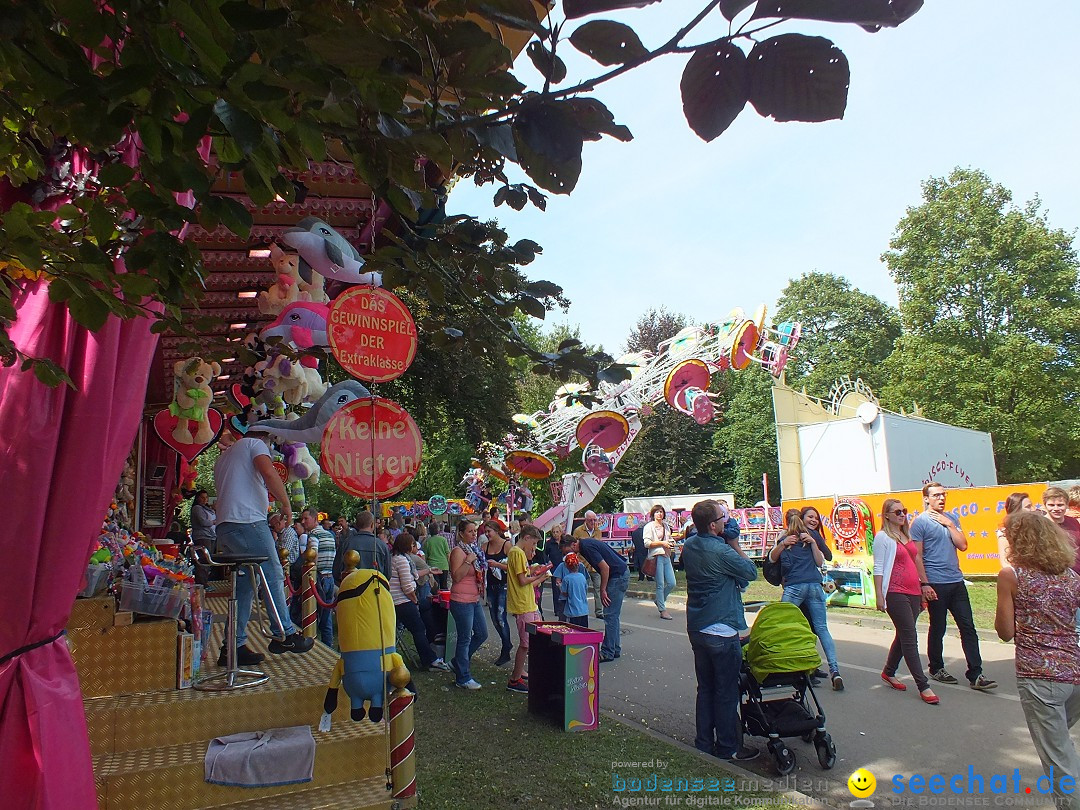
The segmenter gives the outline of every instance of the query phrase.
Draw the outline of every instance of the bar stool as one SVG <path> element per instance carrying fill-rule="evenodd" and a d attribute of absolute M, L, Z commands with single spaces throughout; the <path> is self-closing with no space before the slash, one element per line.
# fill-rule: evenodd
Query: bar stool
<path fill-rule="evenodd" d="M 258 609 L 260 586 L 264 585 L 260 565 L 268 559 L 266 555 L 222 554 L 212 557 L 205 546 L 196 546 L 193 550 L 198 561 L 204 565 L 229 569 L 231 592 L 228 602 L 227 622 L 224 632 L 227 666 L 223 672 L 201 678 L 193 685 L 193 689 L 205 691 L 225 691 L 256 686 L 269 681 L 269 676 L 262 671 L 240 668 L 236 660 L 237 612 L 237 575 L 243 568 L 252 579 L 253 597 L 253 611 Z M 284 627 L 269 594 L 266 601 L 268 618 L 277 620 L 277 627 Z"/>

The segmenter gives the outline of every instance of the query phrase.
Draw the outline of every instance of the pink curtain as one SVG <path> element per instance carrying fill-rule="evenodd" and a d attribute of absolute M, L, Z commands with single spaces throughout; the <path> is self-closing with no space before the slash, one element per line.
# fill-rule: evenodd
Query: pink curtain
<path fill-rule="evenodd" d="M 3 765 L 4 798 L 16 807 L 49 810 L 96 807 L 96 797 L 79 682 L 62 631 L 65 626 L 98 531 L 138 427 L 156 338 L 146 317 L 124 323 L 113 317 L 95 334 L 74 323 L 65 309 L 49 303 L 46 284 L 37 282 L 15 296 L 18 319 L 9 329 L 18 347 L 27 354 L 51 358 L 65 369 L 78 389 L 45 387 L 30 373 L 0 366 L 0 488 L 7 504 L 0 539 L 0 588 L 5 609 L 0 628 L 0 761 Z"/>

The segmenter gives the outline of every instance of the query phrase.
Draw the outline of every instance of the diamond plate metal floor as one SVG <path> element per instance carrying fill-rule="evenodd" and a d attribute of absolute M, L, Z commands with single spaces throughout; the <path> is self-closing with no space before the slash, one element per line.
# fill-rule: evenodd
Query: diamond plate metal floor
<path fill-rule="evenodd" d="M 271 676 L 267 684 L 226 693 L 174 690 L 88 698 L 84 700 L 92 750 L 99 810 L 194 810 L 222 806 L 268 810 L 279 808 L 342 810 L 346 808 L 404 808 L 416 805 L 416 799 L 392 800 L 386 786 L 389 726 L 363 721 L 354 724 L 348 716 L 348 700 L 341 701 L 329 733 L 316 731 L 328 680 L 338 655 L 318 642 L 308 654 L 268 655 L 259 668 Z M 311 724 L 317 745 L 313 781 L 305 784 L 253 789 L 212 785 L 204 782 L 204 758 L 210 739 L 235 732 Z M 211 640 L 208 673 L 217 672 L 216 655 L 221 643 L 222 626 L 216 623 Z M 251 625 L 248 643 L 251 648 L 266 654 L 266 640 Z M 214 593 L 208 601 L 216 614 L 225 612 L 225 599 Z"/>

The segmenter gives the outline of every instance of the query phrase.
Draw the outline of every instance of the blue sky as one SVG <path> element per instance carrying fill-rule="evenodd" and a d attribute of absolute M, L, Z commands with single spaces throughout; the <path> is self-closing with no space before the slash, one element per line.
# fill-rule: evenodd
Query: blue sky
<path fill-rule="evenodd" d="M 1013 192 L 1016 204 L 1040 196 L 1052 226 L 1072 231 L 1080 224 L 1080 167 L 1075 146 L 1080 138 L 1080 4 L 1072 0 L 1042 0 L 1021 4 L 990 0 L 928 0 L 921 12 L 900 27 L 870 35 L 857 27 L 796 22 L 777 29 L 829 36 L 849 57 L 851 86 L 845 119 L 821 124 L 779 123 L 761 118 L 749 104 L 728 130 L 708 145 L 692 133 L 682 114 L 678 80 L 688 56 L 669 56 L 598 88 L 595 93 L 636 136 L 629 144 L 609 139 L 585 145 L 583 176 L 571 196 L 550 196 L 547 212 L 493 207 L 491 185 L 478 190 L 468 181 L 457 184 L 447 210 L 497 218 L 514 238 L 532 238 L 545 248 L 527 274 L 559 283 L 573 303 L 568 313 L 549 313 L 549 323 L 581 324 L 582 338 L 618 355 L 636 320 L 649 308 L 664 306 L 699 323 L 720 319 L 736 305 L 750 311 L 762 301 L 772 307 L 788 280 L 811 270 L 840 274 L 861 289 L 896 305 L 896 290 L 880 257 L 907 207 L 920 203 L 920 182 L 960 166 L 980 169 Z M 649 49 L 657 47 L 704 5 L 702 1 L 667 0 L 648 8 L 604 16 L 631 24 Z M 584 57 L 568 60 L 568 84 L 600 73 L 599 66 Z M 686 41 L 701 43 L 724 33 L 719 13 L 713 23 Z M 536 82 L 537 74 L 523 55 L 516 72 L 523 81 Z"/>

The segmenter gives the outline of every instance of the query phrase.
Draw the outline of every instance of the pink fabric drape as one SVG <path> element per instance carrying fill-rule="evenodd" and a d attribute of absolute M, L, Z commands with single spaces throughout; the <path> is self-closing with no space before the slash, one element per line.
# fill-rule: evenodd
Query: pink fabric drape
<path fill-rule="evenodd" d="M 53 639 L 65 626 L 100 525 L 138 428 L 155 341 L 145 317 L 124 323 L 113 317 L 95 334 L 74 323 L 65 309 L 49 302 L 46 284 L 37 282 L 15 296 L 18 318 L 10 330 L 17 346 L 30 355 L 48 357 L 62 365 L 78 389 L 45 387 L 30 373 L 0 366 L 0 489 L 8 506 L 0 536 L 0 586 L 5 612 L 0 627 L 0 660 L 21 648 L 38 645 L 0 664 L 0 761 L 3 765 L 4 800 L 19 808 L 46 810 L 96 808 L 96 797 L 79 682 L 63 636 Z"/>

